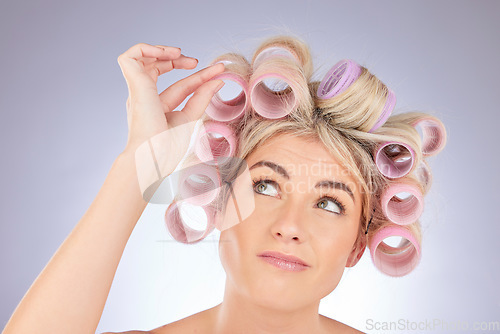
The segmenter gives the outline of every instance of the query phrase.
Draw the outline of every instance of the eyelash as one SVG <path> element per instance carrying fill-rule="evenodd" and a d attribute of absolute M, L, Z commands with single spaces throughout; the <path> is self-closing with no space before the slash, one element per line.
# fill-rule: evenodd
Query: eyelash
<path fill-rule="evenodd" d="M 339 201 L 337 197 L 333 196 L 323 196 L 323 197 L 317 199 L 318 202 L 325 199 L 331 201 L 336 204 L 339 208 L 340 209 L 340 213 L 335 212 L 327 210 L 328 212 L 339 215 L 344 215 L 345 213 L 345 206 Z M 260 192 L 255 191 L 255 187 L 259 184 L 262 183 L 271 184 L 275 186 L 279 186 L 276 181 L 266 177 L 261 177 L 253 181 L 253 188 L 256 193 L 261 194 Z M 262 194 L 262 195 L 266 196 L 270 196 L 268 195 Z"/>

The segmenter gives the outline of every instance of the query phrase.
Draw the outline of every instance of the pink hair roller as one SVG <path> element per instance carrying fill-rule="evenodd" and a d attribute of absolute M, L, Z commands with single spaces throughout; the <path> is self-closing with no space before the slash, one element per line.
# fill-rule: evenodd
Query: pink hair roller
<path fill-rule="evenodd" d="M 217 171 L 215 167 L 203 164 L 190 166 L 180 171 L 179 176 L 179 194 L 181 199 L 192 204 L 201 206 L 206 205 L 213 201 L 217 197 L 221 184 L 221 182 Z"/>
<path fill-rule="evenodd" d="M 404 176 L 412 170 L 415 158 L 415 152 L 411 147 L 403 143 L 397 142 L 386 142 L 379 146 L 375 154 L 375 162 L 378 169 L 385 177 L 392 178 L 399 178 Z"/>
<path fill-rule="evenodd" d="M 419 263 L 421 255 L 420 245 L 412 233 L 407 229 L 397 226 L 390 226 L 384 228 L 379 231 L 372 237 L 369 248 L 374 265 L 384 274 L 395 277 L 400 277 L 409 274 Z M 386 244 L 383 240 L 392 236 L 398 236 L 407 239 L 397 247 L 393 247 Z"/>
<path fill-rule="evenodd" d="M 321 99 L 329 99 L 342 93 L 356 80 L 357 80 L 361 73 L 361 68 L 355 61 L 344 59 L 335 64 L 327 73 L 319 85 L 317 92 L 317 96 Z"/>
<path fill-rule="evenodd" d="M 423 211 L 423 203 L 424 205 L 423 197 L 419 189 L 415 185 L 404 183 L 394 183 L 384 191 L 381 197 L 381 204 L 384 215 L 393 222 L 399 225 L 407 225 L 413 223 L 419 219 Z M 411 194 L 407 198 L 402 199 L 396 195 L 403 192 Z"/>
<path fill-rule="evenodd" d="M 237 140 L 232 129 L 223 123 L 214 121 L 208 121 L 203 124 L 203 127 L 198 134 L 194 150 L 196 155 L 201 161 L 211 165 L 215 165 L 220 158 L 231 157 L 235 154 L 236 148 Z M 217 138 L 213 135 L 218 134 L 222 137 Z"/>
<path fill-rule="evenodd" d="M 444 147 L 446 143 L 446 131 L 443 124 L 439 120 L 432 118 L 424 118 L 419 120 L 412 124 L 415 128 L 420 125 L 422 129 L 423 134 L 422 147 L 423 145 L 422 152 L 424 156 L 432 156 L 438 154 Z"/>
<path fill-rule="evenodd" d="M 195 243 L 200 241 L 213 231 L 215 227 L 214 221 L 215 211 L 210 207 L 201 207 L 204 209 L 207 219 L 207 225 L 205 230 L 197 230 L 190 227 L 185 223 L 181 215 L 179 206 L 183 204 L 174 201 L 167 209 L 165 215 L 165 221 L 167 229 L 171 235 L 176 241 L 190 244 L 191 243 Z"/>
<path fill-rule="evenodd" d="M 250 97 L 252 105 L 255 111 L 262 116 L 269 119 L 278 119 L 285 116 L 298 106 L 298 101 L 295 97 L 295 91 L 286 78 L 278 73 L 267 73 L 257 78 L 251 85 L 250 90 Z M 278 79 L 287 83 L 289 87 L 287 92 L 282 94 L 267 88 L 263 81 L 271 78 Z"/>
<path fill-rule="evenodd" d="M 218 91 L 211 100 L 205 112 L 213 119 L 219 121 L 227 122 L 235 120 L 243 116 L 249 105 L 247 95 L 248 86 L 246 81 L 240 76 L 230 72 L 226 72 L 214 77 L 213 80 L 219 79 L 222 80 L 230 80 L 237 83 L 242 89 L 241 93 L 238 96 L 231 100 L 223 100 Z"/>
<path fill-rule="evenodd" d="M 422 160 L 420 164 L 416 167 L 415 172 L 417 179 L 422 185 L 424 190 L 422 191 L 425 193 L 428 191 L 432 183 L 432 175 L 429 166 L 425 160 Z"/>

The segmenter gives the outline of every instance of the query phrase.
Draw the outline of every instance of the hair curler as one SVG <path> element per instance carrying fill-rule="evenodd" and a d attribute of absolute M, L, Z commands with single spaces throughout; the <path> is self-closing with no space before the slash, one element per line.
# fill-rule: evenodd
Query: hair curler
<path fill-rule="evenodd" d="M 391 221 L 399 225 L 407 225 L 415 222 L 422 215 L 424 203 L 422 193 L 416 185 L 405 183 L 394 183 L 382 192 L 380 201 L 383 213 Z M 403 192 L 405 193 L 409 193 L 409 196 L 404 199 L 402 199 L 396 195 Z"/>
<path fill-rule="evenodd" d="M 290 87 L 289 83 L 285 77 L 277 73 L 268 73 L 256 79 L 250 89 L 250 96 L 254 110 L 263 117 L 271 119 L 277 119 L 285 116 L 298 106 L 298 101 L 295 96 L 293 88 L 288 88 L 278 92 L 272 90 L 264 84 L 264 80 L 269 79 L 277 79 L 285 82 Z"/>
<path fill-rule="evenodd" d="M 323 99 L 329 99 L 341 94 L 343 92 L 356 80 L 357 80 L 361 73 L 361 68 L 355 61 L 344 59 L 335 64 L 327 73 L 321 82 L 318 88 L 317 93 L 318 98 Z"/>
<path fill-rule="evenodd" d="M 400 277 L 409 274 L 419 263 L 421 255 L 421 247 L 412 232 L 405 228 L 400 226 L 391 225 L 376 232 L 371 239 L 369 246 L 372 260 L 375 266 L 384 274 L 395 277 Z M 383 240 L 393 236 L 399 236 L 405 239 L 399 246 L 395 247 L 389 246 Z"/>
<path fill-rule="evenodd" d="M 385 177 L 392 178 L 399 178 L 404 176 L 410 172 L 414 166 L 415 156 L 414 150 L 407 144 L 399 142 L 385 142 L 378 147 L 375 154 L 375 163 L 378 169 Z"/>
<path fill-rule="evenodd" d="M 388 91 L 388 93 L 386 97 L 386 101 L 384 106 L 382 112 L 377 121 L 369 131 L 370 133 L 374 131 L 383 125 L 387 120 L 390 116 L 396 104 L 396 97 L 393 91 L 387 87 Z"/>
<path fill-rule="evenodd" d="M 252 62 L 252 66 L 255 70 L 263 61 L 272 57 L 285 57 L 290 59 L 300 64 L 299 58 L 295 52 L 291 49 L 281 45 L 279 46 L 275 45 L 271 45 L 265 48 L 258 53 L 254 58 Z"/>
<path fill-rule="evenodd" d="M 420 164 L 416 167 L 414 172 L 417 179 L 422 185 L 424 194 L 427 193 L 432 183 L 432 176 L 429 165 L 428 164 L 425 160 L 422 160 Z"/>
<path fill-rule="evenodd" d="M 443 124 L 438 119 L 431 117 L 426 117 L 421 119 L 420 119 L 413 123 L 413 127 L 421 126 L 423 135 L 422 142 L 422 152 L 424 156 L 432 156 L 438 154 L 444 147 L 446 143 L 446 131 Z"/>
<path fill-rule="evenodd" d="M 191 228 L 185 223 L 180 211 L 180 207 L 183 203 L 174 201 L 168 207 L 165 214 L 165 221 L 167 229 L 173 238 L 177 241 L 185 243 L 195 243 L 200 241 L 213 231 L 215 227 L 214 220 L 215 211 L 210 207 L 204 206 L 202 207 L 205 213 L 207 220 L 207 225 L 204 231 Z"/>
<path fill-rule="evenodd" d="M 233 156 L 236 150 L 237 140 L 233 130 L 227 125 L 223 123 L 214 121 L 207 121 L 199 132 L 195 144 L 194 151 L 198 158 L 204 163 L 212 165 L 218 163 L 222 163 L 225 158 Z M 219 138 L 215 136 L 219 134 Z"/>
<path fill-rule="evenodd" d="M 348 59 L 343 59 L 334 65 L 327 73 L 318 87 L 317 92 L 318 99 L 330 99 L 342 93 L 350 87 L 359 77 L 361 75 L 362 69 L 360 65 L 353 61 Z M 396 104 L 396 97 L 393 91 L 387 87 L 388 91 L 383 109 L 379 117 L 376 122 L 368 132 L 373 132 L 384 124 L 390 116 Z"/>
<path fill-rule="evenodd" d="M 218 91 L 210 101 L 205 112 L 214 120 L 228 122 L 233 121 L 243 116 L 249 105 L 247 95 L 248 88 L 246 80 L 238 74 L 229 72 L 226 72 L 214 77 L 213 80 L 219 79 L 222 80 L 229 80 L 238 84 L 242 90 L 240 94 L 233 99 L 229 100 L 223 100 Z"/>
<path fill-rule="evenodd" d="M 192 204 L 201 206 L 206 205 L 213 201 L 217 196 L 221 185 L 221 181 L 216 167 L 203 164 L 198 164 L 196 165 L 190 166 L 180 171 L 179 176 L 179 195 L 181 199 Z"/>

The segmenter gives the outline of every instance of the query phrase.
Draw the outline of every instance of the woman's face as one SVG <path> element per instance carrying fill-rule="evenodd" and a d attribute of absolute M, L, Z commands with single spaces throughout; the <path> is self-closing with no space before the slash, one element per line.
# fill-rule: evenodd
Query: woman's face
<path fill-rule="evenodd" d="M 286 134 L 274 137 L 250 154 L 246 159 L 254 186 L 255 210 L 242 222 L 221 232 L 219 247 L 220 257 L 228 279 L 240 293 L 262 305 L 279 307 L 280 309 L 295 308 L 299 305 L 306 305 L 319 300 L 334 290 L 341 278 L 345 267 L 354 265 L 362 254 L 364 249 L 353 249 L 358 232 L 361 213 L 361 197 L 359 187 L 355 179 L 326 149 L 320 142 L 312 142 Z M 285 264 L 279 268 L 280 261 L 258 255 L 268 250 L 298 257 L 306 263 L 306 267 Z M 288 270 L 291 266 L 299 271 Z"/>

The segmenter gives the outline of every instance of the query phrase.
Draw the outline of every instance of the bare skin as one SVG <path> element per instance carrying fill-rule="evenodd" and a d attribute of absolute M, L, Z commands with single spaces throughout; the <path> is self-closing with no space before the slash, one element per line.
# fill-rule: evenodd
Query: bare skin
<path fill-rule="evenodd" d="M 47 334 L 51 333 L 95 333 L 98 325 L 121 257 L 127 242 L 136 224 L 147 204 L 142 197 L 138 182 L 134 153 L 138 146 L 150 138 L 187 121 L 198 120 L 223 81 L 211 79 L 225 69 L 221 64 L 204 69 L 174 84 L 159 94 L 156 87 L 157 77 L 174 69 L 194 69 L 198 60 L 182 55 L 179 48 L 141 43 L 134 46 L 118 57 L 118 61 L 128 85 L 127 116 L 129 131 L 126 147 L 114 162 L 103 185 L 92 204 L 31 286 L 13 313 L 2 333 L 6 334 L 29 333 Z M 183 100 L 193 93 L 182 111 L 174 111 Z"/>
<path fill-rule="evenodd" d="M 287 170 L 290 178 L 286 179 L 269 167 L 255 167 L 250 170 L 255 186 L 255 211 L 245 220 L 239 224 L 221 232 L 219 251 L 227 277 L 223 301 L 217 306 L 167 325 L 148 331 L 155 334 L 178 333 L 263 333 L 362 333 L 349 326 L 318 313 L 320 300 L 336 288 L 345 268 L 355 265 L 363 253 L 364 245 L 353 247 L 358 231 L 361 208 L 361 199 L 356 182 L 319 143 L 306 141 L 289 135 L 283 135 L 272 139 L 252 153 L 247 159 L 249 167 L 260 161 L 272 161 Z M 256 255 L 263 250 L 277 250 L 300 257 L 310 265 L 305 271 L 292 272 L 277 268 L 263 261 Z M 321 191 L 314 188 L 315 183 L 326 179 L 342 182 L 349 187 L 352 193 L 338 188 Z M 326 195 L 335 196 L 343 207 L 330 200 L 324 200 Z M 256 182 L 263 177 L 273 180 L 276 184 Z M 331 172 L 317 172 L 320 166 Z"/>
<path fill-rule="evenodd" d="M 158 95 L 156 84 L 158 76 L 175 69 L 192 69 L 198 64 L 196 59 L 183 56 L 178 48 L 141 43 L 132 47 L 119 57 L 118 61 L 128 85 L 127 116 L 129 131 L 126 147 L 113 164 L 103 186 L 88 210 L 45 267 L 22 299 L 4 329 L 3 334 L 32 333 L 95 333 L 119 262 L 128 240 L 147 203 L 143 200 L 138 184 L 134 158 L 136 149 L 147 140 L 177 125 L 200 118 L 212 97 L 221 86 L 221 80 L 210 80 L 225 69 L 221 63 L 202 70 L 174 84 Z M 221 237 L 228 241 L 220 248 L 221 260 L 228 276 L 223 302 L 212 308 L 150 331 L 130 331 L 122 333 L 306 333 L 359 332 L 346 325 L 318 314 L 319 301 L 336 287 L 344 267 L 354 265 L 360 257 L 364 248 L 353 247 L 360 210 L 359 190 L 353 187 L 356 204 L 345 193 L 335 192 L 349 211 L 348 216 L 338 217 L 336 223 L 330 224 L 335 214 L 317 206 L 319 192 L 282 192 L 279 198 L 266 193 L 258 194 L 255 213 L 243 222 L 221 233 Z M 274 151 L 272 146 L 249 157 L 249 164 L 264 158 L 286 165 L 298 159 L 308 159 L 308 154 L 314 152 L 315 159 L 309 159 L 308 164 L 316 163 L 317 158 L 325 158 L 331 163 L 337 163 L 316 143 L 312 143 L 303 151 Z M 270 249 L 301 256 L 311 267 L 300 273 L 283 272 L 257 257 L 257 252 Z M 187 96 L 194 93 L 182 111 L 173 111 Z M 253 268 L 258 275 L 246 280 L 242 275 L 245 269 L 249 270 Z M 240 266 L 232 262 L 228 254 L 237 251 Z M 264 168 L 257 168 L 251 172 L 253 177 L 263 173 Z M 291 183 L 303 182 L 292 174 Z M 318 223 L 308 226 L 303 223 L 311 219 Z M 327 243 L 327 237 L 336 238 L 337 243 Z M 333 250 L 337 256 L 326 258 L 327 253 Z M 258 228 L 254 228 L 257 221 L 266 222 Z M 306 289 L 305 293 L 297 293 L 297 287 Z M 313 237 L 319 229 L 322 238 Z M 273 284 L 262 285 L 272 280 Z M 264 174 L 271 175 L 269 169 Z"/>

